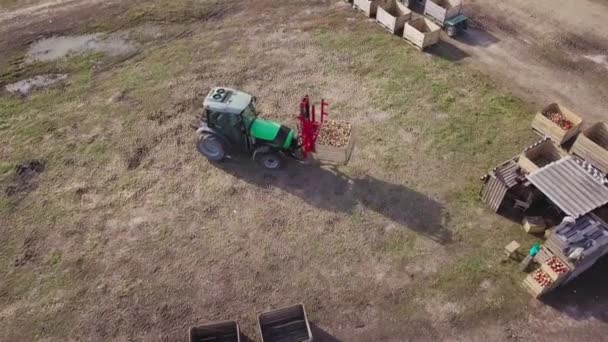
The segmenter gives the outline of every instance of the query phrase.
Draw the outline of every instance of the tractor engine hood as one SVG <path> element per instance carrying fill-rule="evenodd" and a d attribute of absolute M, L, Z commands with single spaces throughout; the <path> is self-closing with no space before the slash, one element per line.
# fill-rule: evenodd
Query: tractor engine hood
<path fill-rule="evenodd" d="M 251 136 L 257 139 L 265 141 L 281 149 L 289 149 L 292 145 L 295 135 L 294 130 L 290 128 L 273 121 L 256 118 L 252 123 L 250 131 Z"/>

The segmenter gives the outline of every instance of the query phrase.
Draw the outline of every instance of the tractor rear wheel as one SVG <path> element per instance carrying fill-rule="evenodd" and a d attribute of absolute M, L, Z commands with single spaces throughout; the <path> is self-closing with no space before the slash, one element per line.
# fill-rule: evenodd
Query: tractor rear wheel
<path fill-rule="evenodd" d="M 283 161 L 280 155 L 276 153 L 268 153 L 261 155 L 258 159 L 261 165 L 270 170 L 276 170 L 281 168 L 283 164 Z"/>
<path fill-rule="evenodd" d="M 200 153 L 208 159 L 208 160 L 216 162 L 221 161 L 226 155 L 224 146 L 220 138 L 213 134 L 203 134 L 200 138 L 197 144 L 197 147 Z"/>

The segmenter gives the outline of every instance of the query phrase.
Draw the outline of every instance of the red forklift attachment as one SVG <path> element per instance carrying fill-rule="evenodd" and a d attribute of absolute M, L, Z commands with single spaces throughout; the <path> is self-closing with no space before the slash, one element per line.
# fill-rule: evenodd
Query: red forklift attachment
<path fill-rule="evenodd" d="M 316 120 L 316 110 L 315 106 L 310 104 L 310 99 L 307 94 L 302 100 L 300 104 L 300 114 L 298 115 L 299 123 L 299 141 L 301 148 L 303 157 L 306 158 L 309 153 L 315 153 L 315 145 L 320 131 L 325 119 L 328 115 L 326 108 L 329 104 L 322 99 L 321 102 L 320 122 Z"/>

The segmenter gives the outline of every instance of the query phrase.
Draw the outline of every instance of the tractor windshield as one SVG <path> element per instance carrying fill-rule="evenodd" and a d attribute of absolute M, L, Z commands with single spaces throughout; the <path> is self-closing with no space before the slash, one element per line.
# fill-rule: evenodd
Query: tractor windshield
<path fill-rule="evenodd" d="M 246 107 L 242 113 L 243 122 L 244 122 L 246 128 L 252 127 L 251 126 L 253 122 L 256 118 L 257 117 L 255 107 L 253 103 L 253 102 Z"/>

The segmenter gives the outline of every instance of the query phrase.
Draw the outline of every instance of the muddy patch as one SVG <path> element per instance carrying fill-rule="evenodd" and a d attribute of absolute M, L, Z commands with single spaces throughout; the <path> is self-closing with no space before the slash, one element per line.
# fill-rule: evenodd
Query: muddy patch
<path fill-rule="evenodd" d="M 114 35 L 108 36 L 99 33 L 90 35 L 73 36 L 51 37 L 34 42 L 31 46 L 27 54 L 26 63 L 43 62 L 48 62 L 58 60 L 66 57 L 88 53 L 92 53 L 99 52 L 111 57 L 127 56 L 137 52 L 137 46 L 133 43 Z"/>
<path fill-rule="evenodd" d="M 15 168 L 13 177 L 11 182 L 4 190 L 6 196 L 9 197 L 18 198 L 26 195 L 37 187 L 37 178 L 45 169 L 45 162 L 37 160 L 30 160 L 18 164 Z"/>
<path fill-rule="evenodd" d="M 49 74 L 45 75 L 38 75 L 34 77 L 16 82 L 5 86 L 7 92 L 23 96 L 27 96 L 34 91 L 43 89 L 62 84 L 69 76 L 66 74 Z"/>

